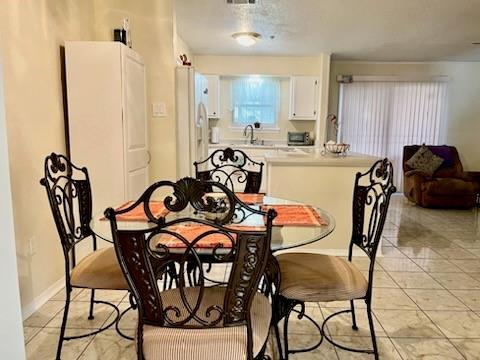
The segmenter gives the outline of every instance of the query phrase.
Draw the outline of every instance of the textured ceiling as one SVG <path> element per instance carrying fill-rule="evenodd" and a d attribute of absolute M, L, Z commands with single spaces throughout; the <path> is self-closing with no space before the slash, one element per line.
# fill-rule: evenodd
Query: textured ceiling
<path fill-rule="evenodd" d="M 480 0 L 258 0 L 258 5 L 227 5 L 225 0 L 175 0 L 178 32 L 195 54 L 238 55 L 276 55 L 297 56 L 316 55 L 322 52 L 330 52 L 337 59 L 384 61 L 429 61 L 452 60 L 480 61 L 480 45 L 473 46 L 471 42 L 480 42 Z M 242 48 L 231 38 L 231 34 L 240 31 L 254 31 L 262 34 L 262 41 L 250 48 Z"/>

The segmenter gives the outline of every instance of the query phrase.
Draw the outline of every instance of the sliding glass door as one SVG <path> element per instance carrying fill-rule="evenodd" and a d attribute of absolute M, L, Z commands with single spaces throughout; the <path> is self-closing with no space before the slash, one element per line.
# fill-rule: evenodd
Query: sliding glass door
<path fill-rule="evenodd" d="M 351 144 L 351 151 L 366 154 L 382 157 L 387 157 L 393 162 L 395 169 L 395 184 L 398 190 L 402 192 L 403 184 L 402 158 L 404 145 L 427 143 L 435 145 L 439 143 L 441 131 L 446 114 L 447 92 L 447 82 L 441 81 L 416 82 L 412 81 L 356 81 L 340 84 L 339 111 L 339 131 L 337 141 Z"/>

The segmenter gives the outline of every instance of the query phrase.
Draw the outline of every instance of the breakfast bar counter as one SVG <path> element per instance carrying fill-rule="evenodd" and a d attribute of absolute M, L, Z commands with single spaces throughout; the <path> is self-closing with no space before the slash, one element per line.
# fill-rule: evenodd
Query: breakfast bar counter
<path fill-rule="evenodd" d="M 284 151 L 278 150 L 266 152 L 265 157 L 267 178 L 266 191 L 268 195 L 283 198 L 288 198 L 296 201 L 305 202 L 328 209 L 336 220 L 336 231 L 321 242 L 306 246 L 304 249 L 296 249 L 312 252 L 320 252 L 335 255 L 347 255 L 352 226 L 352 205 L 354 181 L 357 172 L 366 172 L 379 159 L 376 157 L 353 153 L 349 153 L 345 156 L 341 156 L 329 154 L 322 155 L 320 149 L 293 149 Z"/>

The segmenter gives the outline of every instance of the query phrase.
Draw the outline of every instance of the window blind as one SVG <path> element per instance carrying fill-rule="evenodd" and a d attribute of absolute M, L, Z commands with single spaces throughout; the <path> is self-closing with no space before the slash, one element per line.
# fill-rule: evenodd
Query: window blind
<path fill-rule="evenodd" d="M 403 176 L 402 163 L 403 149 L 405 145 L 426 143 L 435 145 L 439 143 L 442 124 L 446 113 L 447 83 L 436 81 L 427 82 L 403 81 L 364 81 L 340 84 L 339 111 L 339 116 L 340 127 L 337 141 L 351 144 L 351 151 L 381 157 L 387 157 L 393 162 L 395 174 L 394 182 L 400 192 L 403 188 Z"/>

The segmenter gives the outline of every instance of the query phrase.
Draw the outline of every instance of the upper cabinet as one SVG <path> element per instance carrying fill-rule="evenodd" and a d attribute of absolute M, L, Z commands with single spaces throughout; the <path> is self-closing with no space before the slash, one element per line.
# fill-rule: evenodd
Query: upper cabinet
<path fill-rule="evenodd" d="M 290 96 L 289 119 L 292 120 L 317 120 L 318 98 L 318 87 L 319 81 L 318 77 L 310 76 L 292 76 L 290 79 Z"/>
<path fill-rule="evenodd" d="M 207 80 L 208 84 L 207 89 L 208 87 L 208 95 L 207 114 L 208 118 L 212 118 L 215 119 L 220 117 L 220 84 L 219 75 L 204 75 Z"/>

